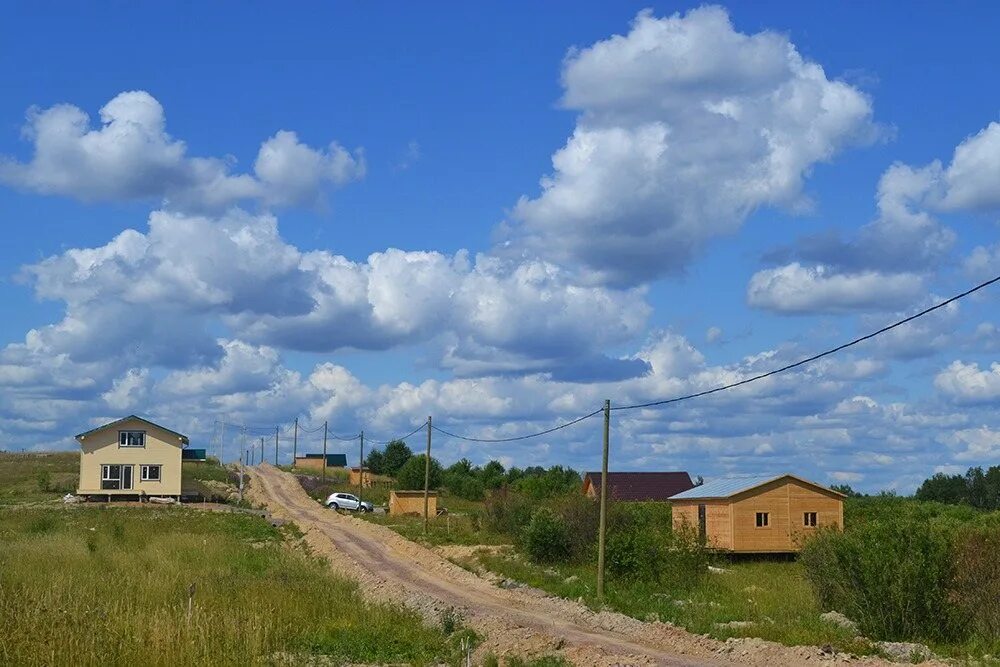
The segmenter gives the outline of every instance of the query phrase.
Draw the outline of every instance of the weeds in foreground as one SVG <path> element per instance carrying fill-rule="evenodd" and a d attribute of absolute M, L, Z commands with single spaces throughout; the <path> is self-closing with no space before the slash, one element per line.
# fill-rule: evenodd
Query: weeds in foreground
<path fill-rule="evenodd" d="M 282 546 L 281 533 L 259 518 L 240 515 L 200 513 L 178 508 L 61 509 L 0 511 L 0 662 L 20 665 L 141 663 L 151 665 L 198 664 L 228 665 L 270 663 L 279 655 L 323 654 L 336 661 L 422 664 L 452 660 L 456 652 L 441 629 L 428 627 L 412 612 L 364 601 L 354 584 L 331 575 L 323 562 Z M 192 583 L 196 585 L 189 617 L 188 598 Z"/>

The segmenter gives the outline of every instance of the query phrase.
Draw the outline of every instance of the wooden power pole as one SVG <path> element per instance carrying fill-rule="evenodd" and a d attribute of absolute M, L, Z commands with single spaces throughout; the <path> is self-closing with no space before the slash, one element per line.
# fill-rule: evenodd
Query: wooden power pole
<path fill-rule="evenodd" d="M 360 436 L 360 447 L 359 470 L 359 488 L 358 495 L 359 501 L 363 499 L 364 477 L 364 431 L 361 429 Z"/>
<path fill-rule="evenodd" d="M 274 465 L 277 466 L 278 464 L 278 459 L 279 437 L 279 428 L 277 425 L 275 428 L 275 444 L 274 461 Z"/>
<path fill-rule="evenodd" d="M 427 426 L 427 442 L 425 464 L 424 506 L 424 534 L 428 533 L 429 517 L 429 484 L 431 452 L 432 417 L 428 415 Z"/>
<path fill-rule="evenodd" d="M 324 422 L 323 450 L 323 458 L 322 473 L 322 477 L 324 481 L 326 480 L 327 468 L 327 442 L 328 426 L 328 422 Z"/>
<path fill-rule="evenodd" d="M 606 400 L 604 407 L 603 445 L 602 460 L 602 472 L 601 476 L 598 557 L 597 590 L 598 601 L 603 601 L 605 577 L 605 555 L 607 512 L 607 484 L 609 449 L 610 413 L 610 400 Z"/>

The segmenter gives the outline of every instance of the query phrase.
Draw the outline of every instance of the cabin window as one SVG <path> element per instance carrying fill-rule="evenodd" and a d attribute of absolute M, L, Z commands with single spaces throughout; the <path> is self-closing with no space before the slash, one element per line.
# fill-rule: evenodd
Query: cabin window
<path fill-rule="evenodd" d="M 119 447 L 137 447 L 141 448 L 145 446 L 145 431 L 119 431 Z"/>
<path fill-rule="evenodd" d="M 756 512 L 756 526 L 761 528 L 769 526 L 769 512 Z"/>
<path fill-rule="evenodd" d="M 116 490 L 121 488 L 121 465 L 102 465 L 102 475 L 101 488 L 104 490 Z"/>
<path fill-rule="evenodd" d="M 131 490 L 133 487 L 133 465 L 109 464 L 104 464 L 101 470 L 101 486 L 102 490 Z"/>
<path fill-rule="evenodd" d="M 140 469 L 141 481 L 153 481 L 157 482 L 161 480 L 161 469 L 162 465 L 142 465 Z"/>
<path fill-rule="evenodd" d="M 804 512 L 804 526 L 809 527 L 817 527 L 817 512 Z"/>

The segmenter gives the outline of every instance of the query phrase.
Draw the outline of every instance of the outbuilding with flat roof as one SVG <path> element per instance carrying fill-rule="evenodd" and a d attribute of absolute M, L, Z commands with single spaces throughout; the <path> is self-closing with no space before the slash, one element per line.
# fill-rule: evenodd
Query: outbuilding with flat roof
<path fill-rule="evenodd" d="M 804 541 L 820 527 L 843 528 L 843 495 L 826 487 L 791 474 L 729 477 L 715 479 L 670 497 L 674 530 L 695 529 L 711 548 L 737 553 L 793 553 L 799 551 Z"/>

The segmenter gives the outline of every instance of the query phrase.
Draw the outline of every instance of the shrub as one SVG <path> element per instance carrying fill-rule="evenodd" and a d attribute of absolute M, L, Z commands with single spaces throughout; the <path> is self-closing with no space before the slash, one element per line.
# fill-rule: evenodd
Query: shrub
<path fill-rule="evenodd" d="M 949 600 L 975 633 L 984 637 L 1000 638 L 1000 571 L 997 560 L 1000 549 L 1000 526 L 984 527 L 961 530 L 955 541 L 954 556 L 954 575 L 949 588 Z"/>
<path fill-rule="evenodd" d="M 523 530 L 530 520 L 535 505 L 519 494 L 513 493 L 506 487 L 490 493 L 486 497 L 483 510 L 483 522 L 486 528 L 492 532 L 511 536 L 516 543 L 520 542 Z"/>
<path fill-rule="evenodd" d="M 666 548 L 666 557 L 661 574 L 661 582 L 676 588 L 690 588 L 700 581 L 707 573 L 710 558 L 710 554 L 705 544 L 694 527 L 687 527 L 670 532 Z"/>
<path fill-rule="evenodd" d="M 419 490 L 425 487 L 425 467 L 426 455 L 412 456 L 399 470 L 396 476 L 397 488 L 404 490 Z M 432 457 L 430 462 L 429 489 L 436 489 L 441 485 L 442 473 L 442 468 L 439 462 Z"/>
<path fill-rule="evenodd" d="M 532 560 L 539 563 L 550 563 L 567 561 L 570 554 L 570 543 L 566 523 L 550 509 L 542 507 L 535 511 L 524 533 L 523 541 L 525 551 Z"/>
<path fill-rule="evenodd" d="M 952 527 L 941 521 L 902 519 L 897 521 L 869 521 L 842 533 L 833 530 L 821 531 L 805 544 L 800 558 L 823 607 L 840 611 L 857 622 L 863 633 L 880 639 L 951 639 L 960 634 L 960 617 L 949 603 L 947 587 L 953 571 L 951 546 Z"/>
<path fill-rule="evenodd" d="M 620 580 L 643 581 L 655 581 L 659 579 L 666 559 L 664 541 L 661 536 L 647 530 L 628 529 L 612 532 L 607 536 L 606 553 L 606 569 L 611 578 Z"/>
<path fill-rule="evenodd" d="M 547 470 L 539 468 L 535 469 L 530 468 L 518 479 L 512 482 L 512 486 L 517 490 L 535 499 L 553 498 L 565 494 L 573 492 L 579 492 L 582 481 L 580 475 L 575 470 L 556 465 Z"/>
<path fill-rule="evenodd" d="M 567 527 L 570 544 L 570 559 L 576 562 L 588 561 L 594 559 L 597 540 L 599 521 L 599 505 L 594 500 L 578 493 L 562 497 L 553 503 L 553 507 L 563 520 Z"/>
<path fill-rule="evenodd" d="M 36 475 L 36 481 L 39 491 L 46 492 L 50 490 L 51 482 L 51 474 L 47 471 L 38 471 Z"/>
<path fill-rule="evenodd" d="M 444 473 L 444 485 L 450 493 L 460 498 L 474 501 L 483 499 L 485 491 L 483 482 L 471 474 L 463 474 L 450 468 Z"/>
<path fill-rule="evenodd" d="M 607 568 L 612 577 L 620 580 L 655 582 L 674 588 L 687 588 L 698 582 L 707 570 L 709 554 L 694 528 L 673 530 L 670 521 L 670 507 L 659 503 L 621 503 L 613 505 L 610 513 L 606 557 Z"/>

